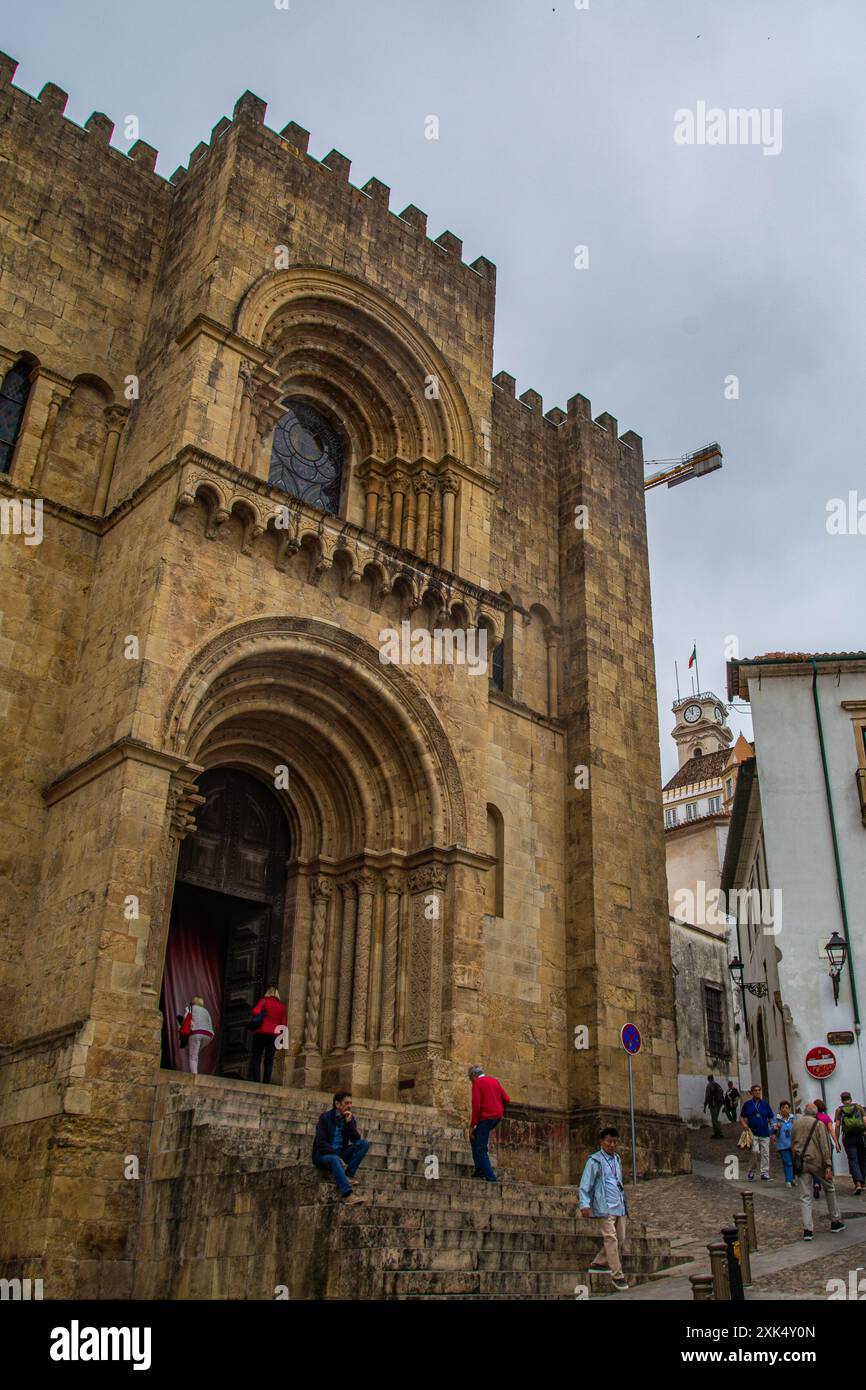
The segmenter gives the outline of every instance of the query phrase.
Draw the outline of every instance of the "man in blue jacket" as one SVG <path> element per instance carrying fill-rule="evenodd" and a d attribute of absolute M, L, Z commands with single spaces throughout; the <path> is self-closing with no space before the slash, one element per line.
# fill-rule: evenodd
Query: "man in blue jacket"
<path fill-rule="evenodd" d="M 362 1202 L 363 1198 L 353 1192 L 353 1180 L 358 1169 L 369 1148 L 369 1142 L 360 1136 L 352 1111 L 352 1099 L 350 1093 L 339 1092 L 334 1095 L 333 1109 L 322 1113 L 317 1123 L 312 1153 L 312 1161 L 315 1166 L 329 1171 L 333 1174 L 342 1200 L 348 1204 Z"/>
<path fill-rule="evenodd" d="M 599 1135 L 600 1149 L 589 1156 L 580 1181 L 579 1196 L 581 1215 L 585 1219 L 594 1218 L 599 1221 L 603 1245 L 589 1267 L 589 1273 L 609 1273 L 616 1291 L 626 1291 L 630 1286 L 623 1274 L 621 1262 L 621 1251 L 625 1236 L 628 1211 L 622 1176 L 622 1167 L 618 1152 L 619 1139 L 618 1130 L 607 1126 Z"/>
<path fill-rule="evenodd" d="M 755 1154 L 757 1150 L 761 1180 L 769 1181 L 769 1159 L 770 1137 L 775 1125 L 775 1115 L 771 1106 L 762 1096 L 762 1087 L 756 1083 L 750 1090 L 750 1097 L 743 1105 L 740 1115 L 741 1129 L 751 1132 L 752 1142 L 752 1158 L 747 1180 L 753 1180 L 755 1176 Z"/>

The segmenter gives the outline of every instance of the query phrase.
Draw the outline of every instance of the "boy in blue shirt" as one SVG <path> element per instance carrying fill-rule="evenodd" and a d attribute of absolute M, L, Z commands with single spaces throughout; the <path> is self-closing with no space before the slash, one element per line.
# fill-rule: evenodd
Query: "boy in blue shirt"
<path fill-rule="evenodd" d="M 794 1174 L 792 1150 L 792 1130 L 794 1118 L 789 1101 L 783 1100 L 780 1104 L 778 1113 L 775 1118 L 775 1127 L 773 1137 L 773 1141 L 781 1159 L 785 1175 L 786 1186 L 794 1187 Z"/>
<path fill-rule="evenodd" d="M 762 1087 L 756 1083 L 750 1089 L 750 1099 L 746 1101 L 741 1110 L 740 1117 L 741 1128 L 745 1131 L 750 1131 L 752 1136 L 752 1166 L 748 1173 L 748 1180 L 753 1180 L 755 1176 L 755 1150 L 757 1149 L 760 1163 L 761 1180 L 769 1181 L 769 1156 L 770 1138 L 775 1122 L 773 1109 L 766 1100 L 762 1098 Z"/>

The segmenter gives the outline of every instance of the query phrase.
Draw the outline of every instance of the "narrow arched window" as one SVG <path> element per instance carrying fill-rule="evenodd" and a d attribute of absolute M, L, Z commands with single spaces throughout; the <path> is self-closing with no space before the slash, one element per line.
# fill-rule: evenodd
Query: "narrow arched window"
<path fill-rule="evenodd" d="M 493 649 L 491 667 L 491 682 L 494 688 L 504 693 L 505 687 L 505 644 L 503 639 L 497 643 Z"/>
<path fill-rule="evenodd" d="M 321 412 L 306 402 L 293 400 L 284 402 L 286 411 L 275 427 L 269 474 L 269 484 L 297 497 L 303 502 L 331 514 L 339 513 L 343 468 L 343 447 L 337 432 Z"/>
<path fill-rule="evenodd" d="M 12 366 L 6 374 L 0 387 L 0 473 L 9 473 L 24 414 L 30 387 L 31 366 L 22 360 Z"/>
<path fill-rule="evenodd" d="M 504 917 L 504 822 L 501 812 L 494 805 L 487 805 L 487 852 L 495 861 L 488 869 L 485 891 L 485 910 L 496 917 Z"/>

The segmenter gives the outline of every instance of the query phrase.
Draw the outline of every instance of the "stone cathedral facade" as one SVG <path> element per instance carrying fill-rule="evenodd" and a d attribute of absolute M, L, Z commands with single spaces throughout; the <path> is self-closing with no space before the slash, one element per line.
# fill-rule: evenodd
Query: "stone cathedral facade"
<path fill-rule="evenodd" d="M 2 56 L 3 268 L 0 280 L 0 749 L 3 805 L 0 1102 L 3 1196 L 0 1265 L 50 1275 L 54 1292 L 118 1292 L 133 1248 L 143 1189 L 126 1171 L 131 1155 L 146 1169 L 160 1076 L 176 1064 L 173 1011 L 198 980 L 218 1027 L 202 1070 L 237 1081 L 246 1075 L 250 1005 L 273 984 L 288 1006 L 287 1046 L 278 1051 L 274 1082 L 300 1091 L 350 1087 L 356 1099 L 425 1107 L 466 1122 L 469 1062 L 500 1075 L 514 1101 L 502 1139 L 513 1173 L 551 1184 L 572 1183 L 600 1120 L 625 1120 L 628 1088 L 619 1028 L 636 1021 L 645 1041 L 635 1065 L 639 1159 L 644 1172 L 685 1167 L 679 1129 L 641 442 L 576 394 L 562 411 L 493 369 L 495 268 L 484 256 L 467 265 L 455 234 L 428 237 L 425 214 L 412 205 L 396 216 L 378 179 L 354 188 L 344 156 L 310 157 L 302 128 L 268 129 L 264 102 L 247 92 L 169 181 L 155 173 L 156 152 L 141 140 L 121 154 L 101 113 L 80 128 L 64 117 L 65 94 L 49 83 L 37 99 L 12 85 L 16 64 Z M 382 660 L 386 633 L 410 637 L 410 659 Z"/>

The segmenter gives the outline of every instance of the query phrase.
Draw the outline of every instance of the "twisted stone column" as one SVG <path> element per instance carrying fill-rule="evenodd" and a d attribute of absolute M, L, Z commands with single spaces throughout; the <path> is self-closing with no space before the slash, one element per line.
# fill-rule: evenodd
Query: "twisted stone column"
<path fill-rule="evenodd" d="M 322 981 L 328 911 L 333 888 L 331 880 L 323 877 L 315 877 L 310 880 L 310 888 L 313 905 L 313 919 L 311 932 L 308 974 L 304 1050 L 308 1052 L 318 1052 L 319 1027 L 321 1010 Z"/>
<path fill-rule="evenodd" d="M 340 883 L 343 904 L 338 984 L 337 1008 L 334 1047 L 343 1051 L 348 1047 L 352 996 L 352 975 L 354 954 L 357 899 L 357 887 L 353 881 L 347 880 Z"/>
<path fill-rule="evenodd" d="M 395 1044 L 399 923 L 402 889 L 402 877 L 399 871 L 390 871 L 385 878 L 385 910 L 380 1033 L 379 1042 L 382 1047 L 393 1048 Z"/>
<path fill-rule="evenodd" d="M 352 1006 L 350 1048 L 365 1049 L 367 1045 L 367 1018 L 373 906 L 375 891 L 375 875 L 369 871 L 364 871 L 356 877 L 358 892 L 358 906 L 355 951 L 353 999 Z"/>

